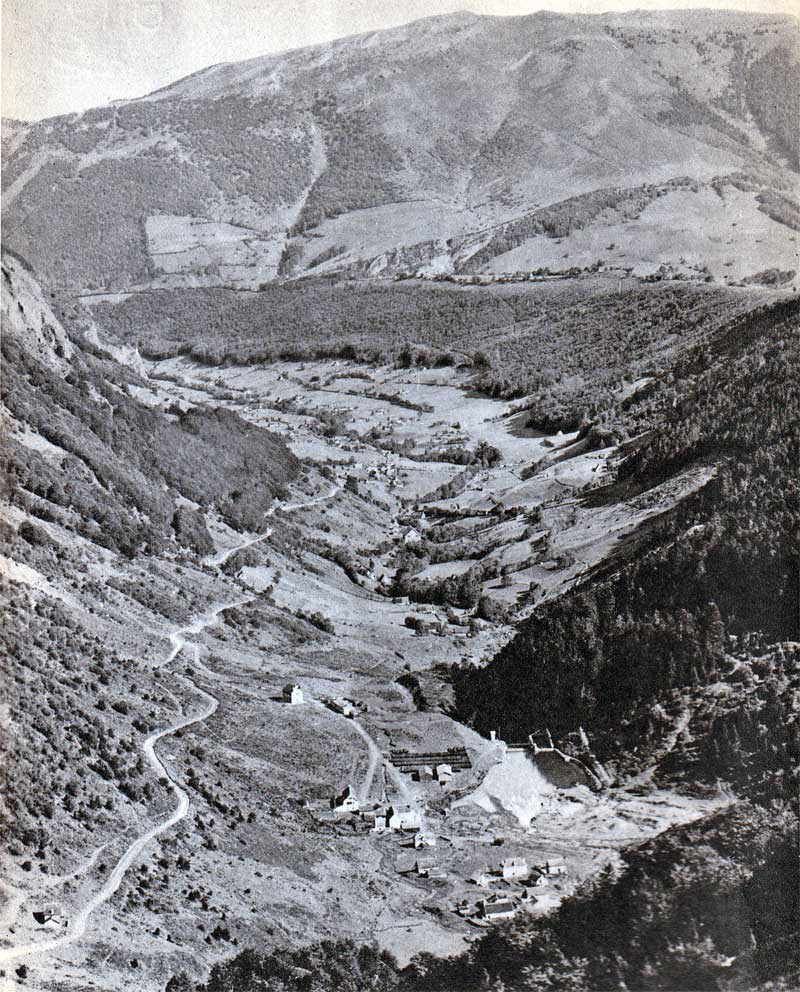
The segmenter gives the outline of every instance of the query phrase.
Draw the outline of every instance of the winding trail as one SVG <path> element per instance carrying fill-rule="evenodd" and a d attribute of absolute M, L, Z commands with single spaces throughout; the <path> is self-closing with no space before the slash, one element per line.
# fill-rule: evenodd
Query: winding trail
<path fill-rule="evenodd" d="M 368 766 L 363 779 L 360 791 L 360 802 L 365 803 L 369 795 L 377 768 L 383 760 L 382 753 L 373 739 L 362 725 L 355 719 L 348 717 L 342 717 L 362 738 L 367 745 L 369 756 Z M 328 713 L 337 715 L 319 700 L 312 698 L 308 698 L 309 702 Z"/>
<path fill-rule="evenodd" d="M 268 528 L 265 532 L 251 539 L 227 549 L 223 549 L 209 556 L 205 560 L 207 564 L 217 567 L 224 565 L 231 556 L 237 552 L 253 546 L 266 540 L 272 535 L 274 528 Z M 341 485 L 335 484 L 329 493 L 306 502 L 284 505 L 278 501 L 264 513 L 264 518 L 271 517 L 281 508 L 284 512 L 291 512 L 318 504 L 332 498 L 342 490 Z"/>
<path fill-rule="evenodd" d="M 136 838 L 126 849 L 115 865 L 105 883 L 97 893 L 75 912 L 71 919 L 66 933 L 58 937 L 0 949 L 0 965 L 33 955 L 54 951 L 73 944 L 85 934 L 91 916 L 99 907 L 108 902 L 120 886 L 127 871 L 150 842 L 182 820 L 190 810 L 190 799 L 173 774 L 155 752 L 156 743 L 190 726 L 207 720 L 218 708 L 220 699 L 198 686 L 190 676 L 184 674 L 183 679 L 204 702 L 203 708 L 197 713 L 183 717 L 175 723 L 150 735 L 143 743 L 143 753 L 158 776 L 166 778 L 178 804 L 170 815 Z M 169 634 L 172 648 L 164 660 L 154 668 L 161 669 L 173 662 L 187 645 L 187 635 L 196 635 L 215 622 L 222 612 L 251 601 L 252 596 L 238 601 L 218 605 L 191 623 Z M 330 493 L 307 502 L 283 506 L 284 511 L 292 511 L 316 504 L 331 498 L 342 488 L 336 484 Z M 240 548 L 236 546 L 226 552 L 220 563 Z M 267 511 L 268 516 L 275 512 L 277 506 Z M 250 540 L 241 545 L 246 546 L 257 542 Z M 270 535 L 263 534 L 257 540 L 263 540 Z"/>
<path fill-rule="evenodd" d="M 7 963 L 29 955 L 52 951 L 72 944 L 84 935 L 90 916 L 117 891 L 127 871 L 149 842 L 185 818 L 190 806 L 189 796 L 177 782 L 175 777 L 155 752 L 155 746 L 161 739 L 187 727 L 205 720 L 213 714 L 219 705 L 219 699 L 199 687 L 191 678 L 185 677 L 192 688 L 206 702 L 201 711 L 193 715 L 186 716 L 168 727 L 150 735 L 143 744 L 143 752 L 156 774 L 166 778 L 178 802 L 172 813 L 133 841 L 117 862 L 102 888 L 74 914 L 65 934 L 55 938 L 0 950 L 0 963 Z M 182 650 L 185 644 L 184 634 L 188 632 L 197 633 L 215 621 L 220 612 L 240 604 L 240 602 L 218 606 L 203 618 L 169 636 L 174 647 L 160 667 L 170 663 Z"/>

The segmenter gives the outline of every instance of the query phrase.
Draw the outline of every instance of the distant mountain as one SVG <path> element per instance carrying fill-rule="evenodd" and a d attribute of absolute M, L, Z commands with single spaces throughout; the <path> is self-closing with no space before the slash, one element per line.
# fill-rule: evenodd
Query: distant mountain
<path fill-rule="evenodd" d="M 696 276 L 738 280 L 770 267 L 798 268 L 800 137 L 800 20 L 784 16 L 706 11 L 575 16 L 540 13 L 514 19 L 455 14 L 297 51 L 208 68 L 142 99 L 23 126 L 14 121 L 3 137 L 6 240 L 46 279 L 72 287 L 112 291 L 144 286 L 223 285 L 254 287 L 276 278 L 337 271 L 365 274 L 510 271 L 600 266 L 653 272 L 662 264 Z"/>

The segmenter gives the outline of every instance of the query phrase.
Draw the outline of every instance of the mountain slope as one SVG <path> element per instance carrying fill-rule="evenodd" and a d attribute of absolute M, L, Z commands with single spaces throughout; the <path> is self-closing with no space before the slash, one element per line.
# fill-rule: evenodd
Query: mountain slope
<path fill-rule="evenodd" d="M 144 380 L 77 337 L 71 341 L 30 272 L 16 258 L 2 256 L 4 375 L 0 416 L 4 424 L 3 473 L 10 502 L 22 510 L 72 528 L 89 541 L 132 557 L 143 551 L 154 554 L 183 547 L 205 552 L 210 546 L 204 515 L 218 513 L 236 530 L 259 529 L 274 497 L 299 473 L 299 463 L 276 436 L 247 424 L 230 411 L 202 407 L 165 411 L 136 397 Z"/>
<path fill-rule="evenodd" d="M 640 228 L 655 224 L 663 235 L 686 228 L 687 201 L 714 228 L 684 265 L 701 267 L 707 257 L 720 267 L 755 241 L 777 245 L 771 265 L 794 256 L 798 151 L 791 110 L 797 101 L 798 22 L 793 18 L 716 12 L 637 14 L 572 17 L 543 13 L 512 19 L 456 14 L 289 53 L 212 67 L 142 99 L 10 130 L 4 151 L 8 241 L 49 279 L 72 286 L 118 289 L 139 285 L 256 285 L 283 275 L 346 269 L 378 273 L 413 270 L 506 271 L 536 267 L 548 245 L 585 227 L 597 233 L 589 245 L 569 245 L 585 255 L 607 247 L 606 229 L 614 226 L 615 265 L 655 267 L 664 260 L 641 242 Z M 567 200 L 568 223 L 549 227 L 536 212 Z M 768 81 L 778 77 L 786 84 L 787 107 L 776 110 Z M 65 258 L 60 246 L 69 237 L 84 245 L 79 258 Z M 517 224 L 512 242 L 497 225 Z M 735 186 L 712 179 L 736 174 Z M 651 216 L 656 198 L 662 200 L 662 215 Z"/>

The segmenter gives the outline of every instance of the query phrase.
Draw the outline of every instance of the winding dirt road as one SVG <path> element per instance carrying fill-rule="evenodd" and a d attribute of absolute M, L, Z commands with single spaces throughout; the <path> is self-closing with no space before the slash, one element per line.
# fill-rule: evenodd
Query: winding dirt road
<path fill-rule="evenodd" d="M 150 842 L 182 820 L 190 809 L 190 797 L 155 752 L 155 746 L 160 740 L 192 725 L 205 721 L 215 712 L 219 704 L 219 699 L 198 686 L 190 676 L 181 676 L 205 704 L 199 712 L 182 718 L 168 727 L 152 734 L 143 743 L 143 753 L 158 776 L 166 778 L 178 804 L 170 815 L 139 836 L 129 845 L 115 865 L 101 889 L 75 912 L 65 933 L 55 938 L 0 949 L 0 965 L 38 954 L 54 951 L 74 943 L 84 935 L 90 918 L 95 911 L 109 900 L 119 888 L 127 871 Z M 252 597 L 215 606 L 207 613 L 169 635 L 172 648 L 164 660 L 155 667 L 160 669 L 174 661 L 186 646 L 187 636 L 196 635 L 215 622 L 222 612 L 251 601 Z M 329 494 L 306 502 L 283 506 L 284 511 L 293 511 L 325 501 L 338 493 L 342 487 L 336 485 Z M 227 550 L 215 564 L 221 564 L 241 547 L 249 546 L 257 541 L 249 540 L 239 546 Z M 270 530 L 256 540 L 264 540 L 269 536 Z M 276 506 L 266 512 L 271 515 L 280 507 Z"/>
<path fill-rule="evenodd" d="M 251 539 L 227 549 L 220 550 L 206 558 L 206 563 L 216 567 L 220 567 L 225 564 L 230 557 L 237 552 L 253 546 L 266 540 L 273 534 L 273 528 L 268 528 L 265 532 Z M 330 492 L 321 496 L 305 502 L 284 505 L 278 501 L 264 513 L 265 518 L 272 517 L 280 508 L 285 512 L 291 512 L 318 504 L 332 498 L 341 491 L 342 486 L 337 484 L 333 486 Z"/>
<path fill-rule="evenodd" d="M 58 937 L 0 950 L 0 963 L 6 963 L 31 955 L 55 950 L 75 942 L 85 933 L 90 916 L 117 891 L 127 871 L 149 842 L 179 822 L 189 810 L 190 804 L 188 795 L 155 752 L 155 746 L 161 739 L 196 723 L 202 722 L 212 715 L 219 705 L 219 700 L 199 687 L 190 677 L 183 678 L 206 703 L 201 711 L 193 715 L 186 716 L 168 727 L 150 735 L 143 744 L 143 753 L 158 776 L 166 777 L 178 802 L 172 813 L 133 841 L 117 862 L 102 888 L 73 915 L 66 933 Z M 231 604 L 222 604 L 192 624 L 169 635 L 174 647 L 160 667 L 170 663 L 179 655 L 186 643 L 184 633 L 197 633 L 214 622 L 221 612 L 243 602 L 239 601 Z"/>

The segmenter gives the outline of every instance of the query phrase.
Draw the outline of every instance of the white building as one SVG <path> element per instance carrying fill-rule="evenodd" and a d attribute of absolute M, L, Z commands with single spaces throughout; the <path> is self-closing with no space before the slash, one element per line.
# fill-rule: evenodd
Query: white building
<path fill-rule="evenodd" d="M 283 687 L 282 695 L 285 701 L 293 705 L 296 705 L 304 703 L 304 696 L 302 690 L 299 685 L 290 683 Z"/>
<path fill-rule="evenodd" d="M 521 858 L 511 857 L 503 861 L 501 867 L 503 879 L 507 881 L 514 881 L 528 878 L 530 874 L 530 869 L 525 858 Z"/>
<path fill-rule="evenodd" d="M 487 888 L 497 881 L 496 877 L 484 872 L 479 872 L 468 880 L 483 888 Z"/>
<path fill-rule="evenodd" d="M 327 701 L 328 707 L 334 711 L 348 718 L 354 718 L 356 714 L 354 706 L 349 700 L 343 697 L 335 697 Z"/>
<path fill-rule="evenodd" d="M 341 795 L 334 797 L 331 801 L 331 805 L 334 813 L 354 813 L 359 811 L 360 807 L 360 803 L 351 786 L 347 786 Z"/>
<path fill-rule="evenodd" d="M 491 897 L 478 903 L 480 914 L 484 919 L 493 920 L 510 918 L 516 915 L 517 909 L 511 900 L 504 899 L 498 899 Z"/>
<path fill-rule="evenodd" d="M 420 830 L 422 823 L 419 811 L 409 806 L 390 807 L 387 811 L 387 825 L 389 829 L 396 830 Z"/>
<path fill-rule="evenodd" d="M 414 836 L 414 848 L 431 847 L 436 846 L 437 840 L 436 836 L 431 833 L 424 832 L 420 830 Z"/>

